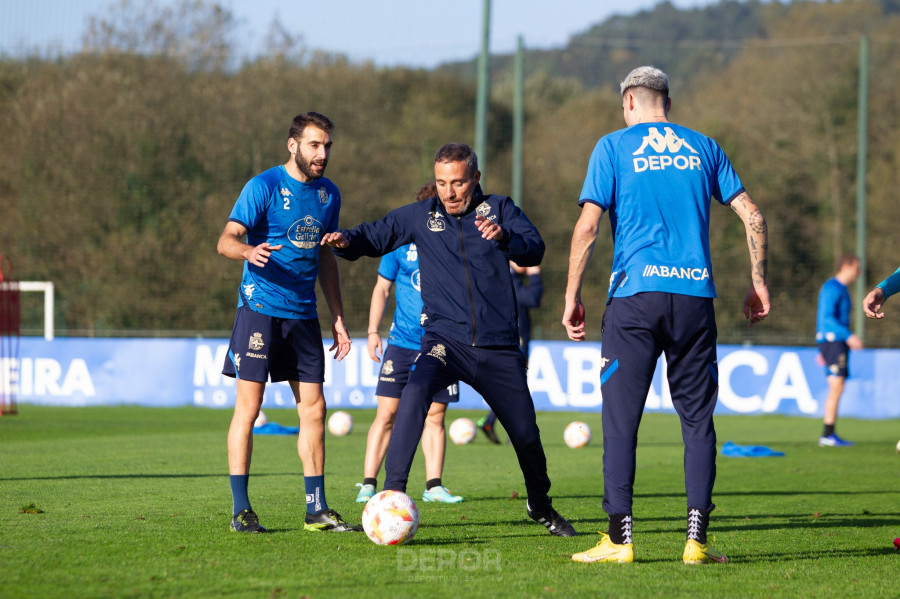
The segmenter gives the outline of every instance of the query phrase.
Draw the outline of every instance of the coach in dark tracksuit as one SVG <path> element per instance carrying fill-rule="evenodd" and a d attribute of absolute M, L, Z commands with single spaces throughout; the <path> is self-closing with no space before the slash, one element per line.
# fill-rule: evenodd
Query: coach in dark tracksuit
<path fill-rule="evenodd" d="M 433 395 L 458 380 L 468 383 L 486 400 L 509 435 L 516 452 L 528 492 L 527 515 L 544 525 L 555 536 L 575 536 L 574 527 L 553 509 L 548 494 L 550 482 L 532 400 L 527 385 L 524 353 L 519 350 L 518 315 L 515 293 L 509 269 L 509 259 L 523 266 L 540 265 L 545 249 L 540 233 L 509 197 L 483 194 L 478 184 L 480 179 L 475 152 L 465 144 L 446 144 L 435 155 L 435 178 L 439 197 L 396 208 L 382 220 L 324 235 L 322 243 L 333 246 L 337 255 L 353 261 L 361 256 L 379 257 L 407 243 L 415 243 L 419 256 L 425 334 L 419 354 L 402 395 L 385 464 L 385 489 L 405 491 L 410 469 Z"/>

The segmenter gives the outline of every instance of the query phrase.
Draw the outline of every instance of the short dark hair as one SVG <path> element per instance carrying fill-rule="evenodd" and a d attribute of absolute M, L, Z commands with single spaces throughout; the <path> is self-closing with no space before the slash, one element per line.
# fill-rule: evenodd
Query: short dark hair
<path fill-rule="evenodd" d="M 436 183 L 433 179 L 423 185 L 417 190 L 416 195 L 416 201 L 421 201 L 427 199 L 432 198 L 437 196 Z"/>
<path fill-rule="evenodd" d="M 294 117 L 289 132 L 289 139 L 295 139 L 299 140 L 303 132 L 307 126 L 314 126 L 330 134 L 333 132 L 334 126 L 333 122 L 327 117 L 317 112 L 305 112 Z"/>
<path fill-rule="evenodd" d="M 473 149 L 466 144 L 458 143 L 448 143 L 441 147 L 435 154 L 434 163 L 445 162 L 457 162 L 462 161 L 466 163 L 467 171 L 468 175 L 474 176 L 478 169 L 478 162 L 477 157 Z"/>
<path fill-rule="evenodd" d="M 837 259 L 835 263 L 835 272 L 839 271 L 845 266 L 851 265 L 860 261 L 859 257 L 855 253 L 851 252 L 846 252 Z"/>

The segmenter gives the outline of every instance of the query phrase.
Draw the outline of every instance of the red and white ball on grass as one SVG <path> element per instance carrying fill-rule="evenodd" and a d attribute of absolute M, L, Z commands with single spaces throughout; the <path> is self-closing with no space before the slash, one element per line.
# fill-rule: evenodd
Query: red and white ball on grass
<path fill-rule="evenodd" d="M 265 413 L 261 410 L 260 410 L 256 419 L 254 423 L 254 427 L 261 427 L 266 425 L 268 421 Z"/>
<path fill-rule="evenodd" d="M 331 433 L 336 436 L 344 436 L 350 433 L 353 427 L 353 421 L 352 417 L 348 412 L 342 411 L 335 411 L 328 419 L 328 428 Z"/>
<path fill-rule="evenodd" d="M 592 435 L 590 427 L 586 423 L 579 421 L 574 421 L 569 423 L 564 431 L 564 440 L 567 446 L 574 449 L 580 448 L 585 446 L 590 442 Z"/>
<path fill-rule="evenodd" d="M 418 508 L 410 497 L 399 491 L 386 490 L 376 494 L 368 500 L 363 511 L 362 518 L 363 529 L 370 540 L 377 545 L 399 545 L 409 542 L 416 534 L 420 520 Z"/>
<path fill-rule="evenodd" d="M 449 431 L 449 437 L 456 445 L 464 445 L 470 443 L 475 437 L 477 429 L 475 424 L 470 418 L 456 418 L 451 424 Z"/>

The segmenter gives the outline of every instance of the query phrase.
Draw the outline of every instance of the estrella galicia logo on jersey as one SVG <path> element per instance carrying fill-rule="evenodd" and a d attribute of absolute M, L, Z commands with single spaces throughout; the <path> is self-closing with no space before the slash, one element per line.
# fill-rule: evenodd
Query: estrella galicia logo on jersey
<path fill-rule="evenodd" d="M 322 229 L 322 224 L 312 216 L 308 215 L 303 218 L 293 223 L 288 230 L 288 240 L 295 246 L 301 249 L 311 249 L 316 247 L 319 243 Z"/>
<path fill-rule="evenodd" d="M 252 299 L 252 296 L 255 290 L 255 285 L 253 284 L 248 284 L 243 286 L 243 291 L 245 296 L 248 300 Z"/>
<path fill-rule="evenodd" d="M 387 360 L 384 364 L 381 371 L 382 375 L 389 375 L 393 373 L 394 369 L 392 360 Z"/>
<path fill-rule="evenodd" d="M 427 227 L 430 231 L 435 232 L 440 232 L 445 230 L 445 223 L 442 219 L 443 215 L 435 211 L 432 211 L 427 223 Z"/>
<path fill-rule="evenodd" d="M 327 190 L 324 186 L 320 186 L 318 190 L 318 194 L 320 202 L 323 205 L 327 204 L 329 200 L 329 196 Z"/>
<path fill-rule="evenodd" d="M 476 214 L 485 217 L 490 213 L 491 209 L 490 205 L 486 202 L 483 202 L 476 207 Z"/>
<path fill-rule="evenodd" d="M 660 265 L 648 265 L 644 267 L 643 277 L 657 277 L 681 279 L 700 281 L 711 278 L 707 268 L 697 268 Z"/>
<path fill-rule="evenodd" d="M 699 153 L 683 139 L 678 137 L 670 127 L 664 127 L 664 135 L 655 127 L 649 127 L 647 136 L 643 137 L 643 143 L 633 154 L 633 163 L 635 172 L 652 171 L 660 171 L 670 167 L 674 167 L 679 170 L 702 170 Z M 659 155 L 653 156 L 642 156 L 648 147 Z M 686 150 L 690 153 L 685 155 L 682 150 Z"/>
<path fill-rule="evenodd" d="M 421 292 L 420 277 L 420 271 L 417 269 L 412 273 L 410 278 L 410 282 L 412 286 L 416 291 Z"/>
<path fill-rule="evenodd" d="M 249 349 L 256 351 L 260 350 L 265 346 L 262 336 L 261 332 L 253 333 L 249 340 L 249 344 L 248 345 Z"/>
<path fill-rule="evenodd" d="M 427 355 L 436 359 L 446 366 L 446 355 L 447 355 L 445 346 L 442 344 L 435 344 L 429 351 Z"/>

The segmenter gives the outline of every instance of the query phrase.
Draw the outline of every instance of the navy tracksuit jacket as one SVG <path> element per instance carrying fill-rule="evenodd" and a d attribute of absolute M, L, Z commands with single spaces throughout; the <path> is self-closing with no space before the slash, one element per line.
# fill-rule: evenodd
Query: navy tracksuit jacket
<path fill-rule="evenodd" d="M 511 438 L 524 475 L 531 508 L 540 512 L 550 507 L 546 462 L 526 377 L 524 354 L 518 348 L 518 308 L 508 260 L 523 266 L 540 265 L 545 249 L 541 235 L 523 212 L 506 196 L 482 195 L 478 189 L 467 213 L 457 216 L 448 215 L 437 197 L 396 208 L 383 219 L 341 231 L 349 241 L 349 247 L 335 250 L 336 255 L 353 261 L 361 256 L 378 257 L 408 243 L 415 243 L 418 252 L 425 333 L 421 350 L 401 399 L 386 459 L 385 489 L 405 491 L 409 472 L 433 393 L 459 379 L 471 385 L 489 404 Z M 474 222 L 478 213 L 502 227 L 502 241 L 484 240 Z"/>

